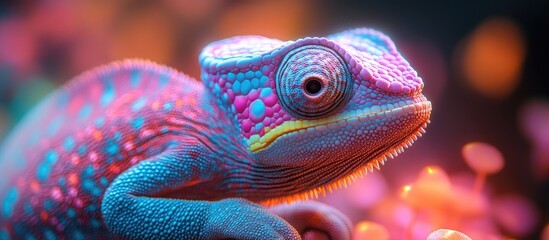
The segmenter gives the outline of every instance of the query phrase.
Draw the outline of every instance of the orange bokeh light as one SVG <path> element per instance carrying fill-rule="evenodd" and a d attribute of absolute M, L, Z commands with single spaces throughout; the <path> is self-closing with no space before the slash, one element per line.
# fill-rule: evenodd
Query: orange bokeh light
<path fill-rule="evenodd" d="M 374 222 L 368 221 L 361 221 L 355 225 L 355 227 L 353 231 L 353 239 L 359 240 L 363 239 L 367 239 L 384 240 L 389 239 L 389 233 L 386 228 L 382 225 Z"/>
<path fill-rule="evenodd" d="M 289 39 L 294 38 L 299 35 L 309 22 L 307 21 L 312 5 L 308 4 L 304 1 L 292 1 L 285 0 L 281 1 L 254 1 L 243 4 L 236 4 L 227 9 L 224 14 L 220 16 L 220 20 L 215 27 L 215 31 L 219 38 L 235 36 L 236 35 L 250 35 L 248 34 L 259 35 L 281 39 Z"/>
<path fill-rule="evenodd" d="M 481 23 L 469 37 L 464 46 L 461 65 L 464 75 L 471 87 L 483 95 L 490 98 L 499 99 L 506 97 L 511 94 L 518 84 L 525 56 L 525 44 L 522 32 L 517 24 L 510 19 L 502 18 L 491 18 Z"/>
<path fill-rule="evenodd" d="M 113 59 L 135 58 L 135 57 L 148 59 L 160 63 L 167 63 L 175 57 L 173 55 L 176 44 L 176 39 L 174 31 L 175 27 L 168 16 L 159 8 L 148 8 L 138 10 L 128 17 L 124 19 L 118 26 L 114 28 L 112 34 L 111 54 Z"/>

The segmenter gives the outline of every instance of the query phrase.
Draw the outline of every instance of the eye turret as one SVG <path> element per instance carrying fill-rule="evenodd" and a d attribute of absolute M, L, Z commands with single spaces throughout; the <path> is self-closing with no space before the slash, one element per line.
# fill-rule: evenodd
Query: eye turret
<path fill-rule="evenodd" d="M 276 89 L 283 108 L 290 114 L 296 118 L 309 119 L 313 119 L 322 118 L 334 113 L 347 103 L 350 98 L 352 91 L 353 83 L 347 66 L 343 60 L 336 52 L 329 48 L 316 45 L 307 45 L 295 49 L 287 53 L 281 63 L 276 75 Z"/>

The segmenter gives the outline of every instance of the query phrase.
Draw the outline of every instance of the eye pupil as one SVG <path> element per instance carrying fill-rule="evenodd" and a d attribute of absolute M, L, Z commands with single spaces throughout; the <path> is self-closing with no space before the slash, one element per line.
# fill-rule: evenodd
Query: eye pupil
<path fill-rule="evenodd" d="M 322 87 L 322 85 L 320 79 L 316 78 L 310 78 L 306 80 L 305 87 L 306 92 L 311 95 L 315 95 L 319 93 L 321 91 Z"/>

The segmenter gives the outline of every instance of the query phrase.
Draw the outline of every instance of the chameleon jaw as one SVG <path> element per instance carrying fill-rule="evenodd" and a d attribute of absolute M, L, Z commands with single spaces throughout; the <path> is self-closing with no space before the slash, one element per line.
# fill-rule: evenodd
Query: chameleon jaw
<path fill-rule="evenodd" d="M 381 166 L 385 165 L 388 159 L 392 159 L 403 153 L 405 148 L 411 147 L 414 142 L 426 132 L 425 129 L 430 122 L 428 119 L 427 121 L 420 125 L 408 135 L 395 144 L 391 146 L 370 160 L 365 164 L 347 175 L 327 184 L 320 186 L 318 186 L 312 189 L 297 193 L 262 200 L 257 203 L 266 206 L 271 206 L 279 204 L 289 204 L 296 201 L 304 201 L 317 199 L 321 196 L 325 198 L 328 193 L 331 193 L 338 189 L 345 188 L 354 182 L 358 179 L 361 179 L 370 172 L 371 174 L 376 169 L 381 171 Z M 429 112 L 430 110 L 430 102 L 429 104 Z"/>
<path fill-rule="evenodd" d="M 390 147 L 385 151 L 370 160 L 363 166 L 357 169 L 343 177 L 325 185 L 319 186 L 306 191 L 294 194 L 266 199 L 258 202 L 260 204 L 267 206 L 271 206 L 279 204 L 289 204 L 296 201 L 304 201 L 317 199 L 321 196 L 326 197 L 327 193 L 331 193 L 338 189 L 345 188 L 360 178 L 361 179 L 370 172 L 370 173 L 374 171 L 374 169 L 381 170 L 381 166 L 385 165 L 389 158 L 392 159 L 403 153 L 405 148 L 409 148 L 415 141 L 425 133 L 425 129 L 430 122 L 428 119 L 427 121 L 414 130 L 411 134 L 401 140 L 401 141 Z"/>
<path fill-rule="evenodd" d="M 414 101 L 413 100 L 401 101 L 397 103 L 370 107 L 351 111 L 326 118 L 314 120 L 298 120 L 285 122 L 279 126 L 273 129 L 267 129 L 264 135 L 260 137 L 258 134 L 252 136 L 247 140 L 249 150 L 254 153 L 258 152 L 268 147 L 278 138 L 291 134 L 304 133 L 308 131 L 321 131 L 326 128 L 331 129 L 335 129 L 346 126 L 348 124 L 353 125 L 357 125 L 363 122 L 374 120 L 380 118 L 388 118 L 405 114 L 411 114 L 423 111 L 431 111 L 431 103 L 425 97 L 421 96 Z"/>

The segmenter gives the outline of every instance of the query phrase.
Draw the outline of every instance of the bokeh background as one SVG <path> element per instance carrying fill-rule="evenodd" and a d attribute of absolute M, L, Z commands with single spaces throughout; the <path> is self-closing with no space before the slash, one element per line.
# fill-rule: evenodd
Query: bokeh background
<path fill-rule="evenodd" d="M 323 200 L 346 212 L 355 223 L 366 220 L 382 223 L 391 232 L 391 238 L 398 239 L 410 221 L 401 223 L 406 217 L 406 204 L 402 205 L 404 213 L 391 218 L 391 208 L 380 214 L 384 202 L 397 201 L 401 187 L 412 182 L 425 166 L 439 166 L 447 172 L 453 185 L 471 185 L 475 174 L 463 161 L 461 149 L 464 144 L 474 141 L 486 142 L 500 150 L 505 160 L 505 166 L 499 173 L 488 176 L 482 195 L 490 205 L 511 202 L 503 207 L 484 214 L 486 232 L 494 237 L 510 237 L 522 239 L 539 239 L 549 219 L 549 84 L 547 73 L 549 14 L 549 2 L 544 0 L 522 1 L 422 1 L 297 1 L 287 0 L 255 1 L 233 0 L 182 1 L 178 0 L 134 1 L 81 0 L 77 1 L 45 0 L 2 0 L 0 4 L 0 141 L 40 99 L 84 70 L 119 59 L 134 57 L 150 59 L 176 68 L 198 79 L 200 75 L 197 58 L 201 48 L 211 41 L 238 35 L 259 35 L 286 40 L 309 36 L 323 36 L 354 27 L 371 27 L 386 33 L 395 41 L 397 47 L 416 69 L 425 82 L 424 92 L 433 104 L 432 118 L 426 134 L 413 147 L 397 158 L 389 161 L 380 173 L 371 174 L 347 190 L 343 189 Z M 418 224 L 414 237 L 430 230 L 429 225 Z"/>

